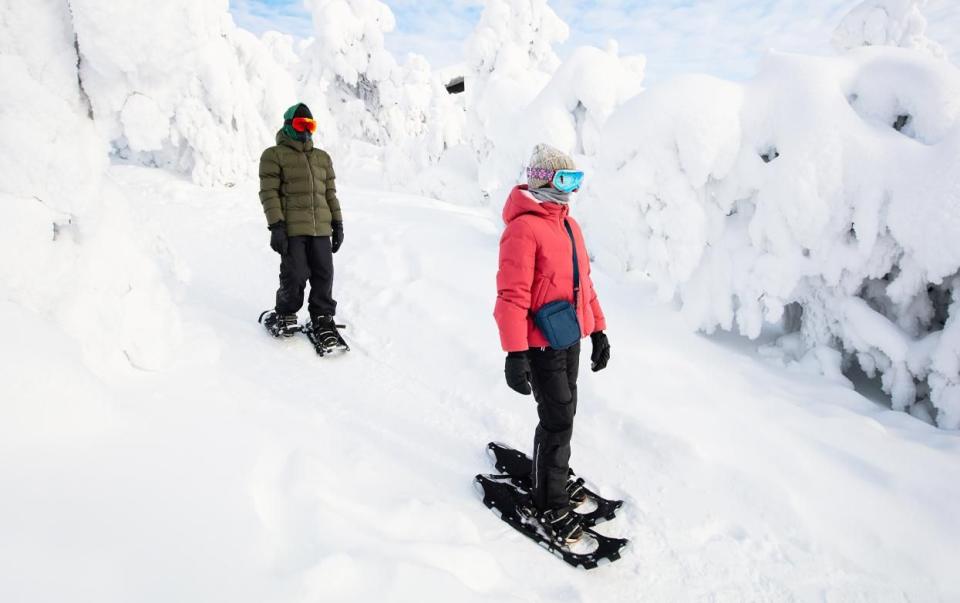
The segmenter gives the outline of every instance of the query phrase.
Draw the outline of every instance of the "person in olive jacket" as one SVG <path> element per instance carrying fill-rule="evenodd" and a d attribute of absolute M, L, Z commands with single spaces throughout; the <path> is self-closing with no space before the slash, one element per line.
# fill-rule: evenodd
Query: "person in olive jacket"
<path fill-rule="evenodd" d="M 308 306 L 312 328 L 325 336 L 337 335 L 334 317 L 337 304 L 333 297 L 334 268 L 332 255 L 338 251 L 343 242 L 343 225 L 340 204 L 336 193 L 335 174 L 329 153 L 314 146 L 312 136 L 316 129 L 316 123 L 308 106 L 300 102 L 286 110 L 283 127 L 276 135 L 276 144 L 263 152 L 259 165 L 260 190 L 259 195 L 271 234 L 270 247 L 282 257 L 275 309 L 262 321 L 275 336 L 290 336 L 297 331 L 297 313 L 303 305 L 306 282 L 311 282 Z"/>

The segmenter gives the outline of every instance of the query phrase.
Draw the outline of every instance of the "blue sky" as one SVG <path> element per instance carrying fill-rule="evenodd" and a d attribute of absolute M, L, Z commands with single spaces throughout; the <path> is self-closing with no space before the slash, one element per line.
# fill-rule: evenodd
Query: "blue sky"
<path fill-rule="evenodd" d="M 858 0 L 551 0 L 550 5 L 571 26 L 571 38 L 559 51 L 561 55 L 582 44 L 604 45 L 608 39 L 617 39 L 623 54 L 645 54 L 648 58 L 648 79 L 653 81 L 681 73 L 698 72 L 736 79 L 748 77 L 756 70 L 757 63 L 768 49 L 813 53 L 830 53 L 829 38 L 836 24 Z M 444 67 L 463 60 L 463 44 L 478 20 L 483 4 L 480 0 L 383 0 L 394 11 L 398 29 L 387 36 L 387 47 L 401 59 L 408 51 L 425 55 L 434 67 Z M 302 37 L 311 36 L 311 19 L 301 0 L 229 0 L 237 24 L 256 33 L 274 29 Z M 930 35 L 950 51 L 955 62 L 960 63 L 960 0 L 930 0 L 926 11 L 931 23 Z"/>

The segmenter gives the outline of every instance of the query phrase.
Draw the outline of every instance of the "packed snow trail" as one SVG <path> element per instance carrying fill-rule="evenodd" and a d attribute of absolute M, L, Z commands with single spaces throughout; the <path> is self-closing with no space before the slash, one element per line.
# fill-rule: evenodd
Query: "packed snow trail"
<path fill-rule="evenodd" d="M 633 540 L 621 562 L 589 573 L 572 570 L 499 522 L 478 500 L 471 478 L 491 469 L 483 445 L 493 439 L 528 447 L 536 420 L 535 404 L 507 389 L 492 312 L 499 224 L 492 211 L 342 185 L 347 239 L 336 257 L 338 312 L 354 351 L 343 357 L 318 359 L 306 338 L 272 341 L 255 319 L 273 303 L 278 260 L 270 248 L 253 181 L 223 192 L 202 189 L 160 170 L 114 166 L 109 175 L 123 188 L 181 286 L 179 303 L 190 337 L 176 366 L 167 372 L 99 376 L 88 370 L 75 341 L 4 301 L 4 415 L 0 431 L 0 568 L 0 601 L 632 601 L 739 600 L 930 601 L 960 598 L 955 554 L 960 540 L 960 438 L 879 406 L 822 377 L 783 372 L 728 344 L 691 334 L 671 310 L 654 304 L 648 285 L 593 272 L 608 319 L 613 358 L 607 371 L 582 370 L 573 462 L 606 495 L 627 500 L 617 519 L 600 531 Z"/>

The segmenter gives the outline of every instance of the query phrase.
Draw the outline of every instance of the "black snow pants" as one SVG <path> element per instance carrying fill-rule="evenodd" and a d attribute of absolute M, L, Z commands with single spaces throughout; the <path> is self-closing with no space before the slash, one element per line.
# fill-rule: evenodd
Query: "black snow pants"
<path fill-rule="evenodd" d="M 281 257 L 280 276 L 280 285 L 276 297 L 276 311 L 280 314 L 296 314 L 303 305 L 306 282 L 310 281 L 310 290 L 308 308 L 311 318 L 335 315 L 337 303 L 332 296 L 334 272 L 331 237 L 293 236 L 288 239 L 289 244 L 287 253 Z"/>
<path fill-rule="evenodd" d="M 539 424 L 535 432 L 532 481 L 534 485 L 533 492 L 535 506 L 542 510 L 569 506 L 569 497 L 566 487 L 568 479 L 573 423 L 577 406 L 577 382 L 579 365 L 580 343 L 561 351 L 548 348 L 542 351 L 538 348 L 529 350 L 532 379 L 532 387 L 538 410 Z"/>

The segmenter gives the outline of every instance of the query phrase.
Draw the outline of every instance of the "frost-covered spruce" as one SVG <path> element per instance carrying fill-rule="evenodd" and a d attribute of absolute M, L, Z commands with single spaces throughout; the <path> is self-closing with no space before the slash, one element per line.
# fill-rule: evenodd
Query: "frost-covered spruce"
<path fill-rule="evenodd" d="M 862 46 L 896 46 L 923 50 L 939 57 L 945 57 L 945 52 L 941 46 L 926 36 L 927 20 L 922 11 L 928 0 L 865 0 L 851 10 L 845 17 L 835 31 L 833 43 L 837 49 L 843 51 Z"/>
<path fill-rule="evenodd" d="M 502 197 L 523 171 L 529 150 L 533 145 L 544 141 L 570 154 L 592 156 L 602 144 L 599 134 L 605 122 L 617 107 L 642 89 L 646 60 L 641 56 L 620 57 L 617 43 L 611 41 L 605 49 L 584 46 L 576 49 L 562 63 L 554 47 L 568 38 L 569 28 L 544 0 L 497 0 L 486 4 L 479 23 L 467 44 L 466 104 L 468 111 L 466 138 L 477 156 L 480 186 L 489 196 Z"/>
<path fill-rule="evenodd" d="M 663 299 L 678 299 L 690 325 L 705 331 L 734 330 L 755 338 L 766 325 L 782 324 L 795 331 L 783 340 L 779 355 L 793 366 L 843 378 L 842 372 L 857 363 L 868 375 L 878 375 L 895 406 L 950 428 L 960 427 L 960 378 L 955 297 L 960 266 L 960 215 L 954 210 L 960 194 L 960 103 L 960 69 L 921 50 L 897 48 L 858 48 L 836 59 L 770 54 L 755 79 L 741 85 L 701 76 L 680 78 L 644 93 L 617 110 L 602 132 L 597 174 L 586 189 L 585 228 L 619 232 L 593 248 L 598 261 L 612 268 L 647 272 L 655 281 Z"/>

